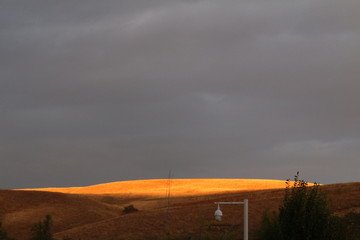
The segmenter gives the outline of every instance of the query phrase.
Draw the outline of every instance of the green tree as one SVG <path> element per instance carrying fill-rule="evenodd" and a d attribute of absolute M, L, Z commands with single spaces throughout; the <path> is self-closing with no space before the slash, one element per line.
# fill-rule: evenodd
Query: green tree
<path fill-rule="evenodd" d="M 289 240 L 322 240 L 328 239 L 328 228 L 330 216 L 330 212 L 327 206 L 326 196 L 319 191 L 319 185 L 315 183 L 312 187 L 308 187 L 308 183 L 303 180 L 299 180 L 298 172 L 294 179 L 292 187 L 289 179 L 286 183 L 286 188 L 283 203 L 279 210 L 279 223 L 281 238 Z"/>
<path fill-rule="evenodd" d="M 0 221 L 0 240 L 14 240 L 14 239 L 9 237 L 7 234 L 7 232 L 2 229 L 2 225 Z"/>
<path fill-rule="evenodd" d="M 319 188 L 319 184 L 315 184 L 312 186 L 308 186 L 308 183 L 303 180 L 299 180 L 299 172 L 294 178 L 293 184 L 290 180 L 286 180 L 286 187 L 283 202 L 279 209 L 279 211 L 270 216 L 266 214 L 263 219 L 262 226 L 260 230 L 260 235 L 262 240 L 333 240 L 341 239 L 344 240 L 344 238 L 340 238 L 339 234 L 335 234 L 335 228 L 338 233 L 342 231 L 341 224 L 335 221 L 332 217 L 328 208 L 326 196 Z"/>
<path fill-rule="evenodd" d="M 52 219 L 50 215 L 46 215 L 44 220 L 37 223 L 32 226 L 31 231 L 32 235 L 30 239 L 31 240 L 54 240 L 54 239 L 51 232 L 52 223 Z"/>

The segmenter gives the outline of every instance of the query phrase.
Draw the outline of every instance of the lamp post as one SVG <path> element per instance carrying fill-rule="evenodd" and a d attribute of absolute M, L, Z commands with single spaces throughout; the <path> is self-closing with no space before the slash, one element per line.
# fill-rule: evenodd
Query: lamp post
<path fill-rule="evenodd" d="M 223 215 L 221 210 L 220 209 L 220 205 L 240 205 L 240 204 L 244 205 L 244 209 L 243 214 L 244 222 L 243 226 L 244 228 L 243 232 L 244 236 L 243 240 L 248 240 L 248 199 L 244 199 L 244 201 L 242 202 L 215 202 L 218 206 L 217 210 L 215 212 L 215 218 L 217 221 L 221 221 Z"/>

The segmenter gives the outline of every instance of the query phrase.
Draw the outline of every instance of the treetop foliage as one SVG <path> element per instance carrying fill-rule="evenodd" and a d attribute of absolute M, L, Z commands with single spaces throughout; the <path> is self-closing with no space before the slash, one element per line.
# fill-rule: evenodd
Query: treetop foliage
<path fill-rule="evenodd" d="M 315 183 L 313 186 L 309 187 L 307 182 L 303 180 L 299 180 L 299 173 L 296 174 L 292 185 L 289 179 L 286 182 L 285 196 L 284 197 L 283 204 L 279 209 L 279 230 L 282 238 L 289 240 L 317 240 L 328 239 L 327 231 L 330 215 L 325 194 L 319 191 L 319 184 Z"/>
<path fill-rule="evenodd" d="M 278 211 L 270 215 L 265 214 L 260 231 L 260 238 L 263 240 L 349 240 L 358 239 L 353 230 L 354 228 L 348 228 L 349 224 L 346 224 L 346 220 L 338 217 L 332 216 L 328 206 L 326 194 L 321 192 L 319 187 L 320 185 L 316 183 L 311 186 L 305 181 L 299 179 L 299 173 L 297 173 L 292 183 L 289 179 L 286 182 L 286 187 L 283 202 Z"/>

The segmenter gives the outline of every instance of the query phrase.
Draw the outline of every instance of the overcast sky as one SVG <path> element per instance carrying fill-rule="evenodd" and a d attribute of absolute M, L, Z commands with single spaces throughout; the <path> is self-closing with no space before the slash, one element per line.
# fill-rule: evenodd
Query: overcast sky
<path fill-rule="evenodd" d="M 14 188 L 60 186 L 81 186 L 115 181 L 160 178 L 167 178 L 170 168 L 174 178 L 250 178 L 283 179 L 292 178 L 299 170 L 301 179 L 323 183 L 351 182 L 359 181 L 360 159 L 360 0 L 137 0 L 19 1 L 1 0 L 0 8 L 0 188 Z"/>

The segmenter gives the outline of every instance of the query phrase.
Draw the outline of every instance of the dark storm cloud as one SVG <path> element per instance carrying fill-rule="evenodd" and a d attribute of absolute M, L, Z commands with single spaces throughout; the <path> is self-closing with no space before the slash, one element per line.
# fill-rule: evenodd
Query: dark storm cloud
<path fill-rule="evenodd" d="M 3 188 L 60 185 L 71 186 L 130 179 L 167 177 L 168 169 L 173 169 L 177 177 L 287 178 L 299 170 L 312 180 L 324 183 L 346 181 L 358 181 L 357 173 L 360 142 L 360 93 L 359 69 L 360 55 L 360 3 L 350 0 L 340 1 L 225 1 L 136 0 L 132 1 L 83 1 L 69 2 L 29 1 L 18 3 L 11 1 L 2 2 L 0 6 L 0 54 L 0 100 L 1 126 L 0 147 L 2 182 Z"/>

